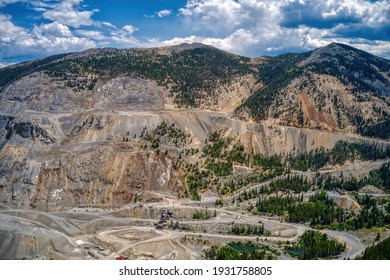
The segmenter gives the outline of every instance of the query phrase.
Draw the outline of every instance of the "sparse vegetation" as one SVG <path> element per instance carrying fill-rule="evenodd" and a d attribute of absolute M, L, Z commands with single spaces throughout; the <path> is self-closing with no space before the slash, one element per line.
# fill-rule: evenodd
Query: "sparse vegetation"
<path fill-rule="evenodd" d="M 300 101 L 290 107 L 291 99 L 285 97 L 291 92 L 294 99 L 298 100 L 300 94 L 307 92 L 314 101 L 317 111 L 321 112 L 327 98 L 331 108 L 326 112 L 331 114 L 339 128 L 343 129 L 347 126 L 354 126 L 359 134 L 366 136 L 386 139 L 390 138 L 389 111 L 383 108 L 379 109 L 375 106 L 376 102 L 373 97 L 382 99 L 384 102 L 388 102 L 389 82 L 382 73 L 389 73 L 389 62 L 383 59 L 345 45 L 334 44 L 324 48 L 322 52 L 316 53 L 316 51 L 302 54 L 287 54 L 268 58 L 259 65 L 258 79 L 264 86 L 249 98 L 235 110 L 237 115 L 246 118 L 248 114 L 252 119 L 259 120 L 270 118 L 279 118 L 283 124 L 303 127 L 320 128 L 304 117 L 303 108 Z M 334 88 L 323 85 L 321 81 L 315 81 L 320 77 L 331 77 L 347 89 L 345 95 L 357 97 L 357 101 L 351 106 L 342 99 L 335 97 L 340 96 L 339 92 L 335 95 Z M 369 115 L 361 105 L 365 101 L 373 105 Z M 312 59 L 305 61 L 311 55 Z M 290 113 L 285 114 L 286 110 Z"/>
<path fill-rule="evenodd" d="M 216 260 L 271 260 L 275 258 L 275 257 L 272 253 L 268 252 L 263 248 L 261 246 L 250 241 L 244 243 L 240 242 L 231 242 L 224 246 L 218 245 L 214 245 L 209 249 L 205 251 L 204 255 L 205 259 Z"/>
<path fill-rule="evenodd" d="M 159 144 L 172 145 L 175 147 L 183 147 L 187 144 L 190 144 L 191 140 L 190 136 L 182 131 L 180 128 L 176 128 L 174 124 L 168 125 L 164 121 L 158 125 L 156 129 L 151 132 L 145 127 L 140 136 L 144 140 L 151 143 L 151 149 L 157 149 L 161 146 Z M 124 138 L 127 139 L 129 138 Z"/>
<path fill-rule="evenodd" d="M 182 106 L 197 107 L 202 100 L 214 99 L 217 94 L 216 90 L 218 85 L 228 83 L 236 76 L 252 73 L 248 58 L 232 55 L 213 48 L 197 48 L 175 52 L 170 55 L 164 55 L 154 50 L 140 50 L 136 49 L 122 50 L 102 50 L 94 55 L 80 56 L 66 60 L 54 62 L 43 67 L 46 74 L 64 80 L 67 86 L 80 90 L 93 89 L 97 79 L 105 80 L 125 75 L 155 80 L 158 84 L 167 88 L 175 95 L 175 101 Z"/>
<path fill-rule="evenodd" d="M 189 135 L 185 133 L 179 128 L 175 127 L 175 124 L 173 123 L 169 125 L 163 121 L 162 123 L 157 126 L 156 132 L 156 136 L 160 139 L 165 138 L 168 143 L 172 143 L 174 146 L 178 147 L 182 147 L 187 144 L 191 143 L 191 139 Z"/>
<path fill-rule="evenodd" d="M 390 258 L 390 237 L 388 237 L 380 242 L 366 248 L 362 255 L 359 256 L 355 259 L 360 260 L 389 260 Z"/>
<path fill-rule="evenodd" d="M 231 233 L 237 235 L 264 235 L 269 233 L 264 229 L 264 225 L 262 223 L 260 226 L 250 225 L 240 224 L 242 225 L 236 224 L 232 226 Z"/>
<path fill-rule="evenodd" d="M 339 141 L 332 149 L 326 150 L 322 148 L 313 150 L 309 152 L 300 154 L 293 156 L 289 156 L 288 160 L 291 164 L 291 168 L 297 170 L 306 171 L 309 169 L 316 170 L 328 164 L 333 165 L 338 164 L 342 165 L 348 160 L 352 161 L 357 159 L 366 160 L 372 160 L 385 159 L 390 157 L 390 147 L 381 147 L 376 144 L 368 143 L 352 143 L 343 141 Z"/>
<path fill-rule="evenodd" d="M 206 189 L 211 185 L 211 182 L 209 178 L 210 176 L 210 172 L 206 170 L 202 170 L 202 172 L 199 168 L 198 165 L 194 164 L 187 164 L 186 168 L 184 169 L 186 170 L 185 181 L 193 200 L 200 200 L 200 196 L 198 192 L 199 190 Z"/>
<path fill-rule="evenodd" d="M 358 190 L 367 185 L 372 185 L 385 191 L 388 192 L 390 191 L 390 180 L 389 182 L 390 174 L 390 163 L 386 161 L 379 169 L 375 169 L 369 172 L 369 174 L 359 179 L 355 178 L 337 178 L 318 176 L 316 184 L 320 187 L 329 190 L 335 190 L 336 188 L 348 191 L 354 191 Z"/>
<path fill-rule="evenodd" d="M 201 211 L 196 210 L 193 214 L 192 218 L 198 220 L 207 220 L 212 218 L 212 216 L 210 212 L 206 209 L 207 210 Z"/>
<path fill-rule="evenodd" d="M 251 116 L 257 120 L 262 120 L 268 118 L 268 114 L 267 114 L 269 106 L 279 97 L 280 91 L 283 87 L 287 86 L 289 82 L 302 73 L 302 69 L 296 65 L 310 54 L 306 53 L 307 54 L 289 54 L 281 55 L 276 57 L 270 58 L 264 63 L 259 66 L 259 76 L 258 80 L 266 85 L 260 89 L 260 90 L 250 97 L 237 109 L 237 113 L 248 108 Z"/>
<path fill-rule="evenodd" d="M 386 211 L 380 210 L 376 200 L 367 196 L 363 197 L 357 197 L 358 202 L 362 207 L 361 211 L 357 213 L 347 211 L 335 204 L 333 200 L 329 198 L 325 192 L 321 191 L 309 197 L 308 201 L 303 201 L 303 196 L 291 195 L 270 195 L 270 189 L 266 186 L 261 188 L 243 192 L 236 198 L 234 202 L 239 203 L 249 200 L 256 199 L 256 204 L 250 204 L 247 210 L 255 214 L 264 215 L 275 215 L 285 218 L 288 222 L 299 223 L 306 223 L 315 228 L 322 228 L 326 227 L 335 230 L 357 230 L 363 228 L 382 227 L 390 224 L 390 214 Z M 385 200 L 383 207 L 387 205 Z"/>
<path fill-rule="evenodd" d="M 46 58 L 37 60 L 31 62 L 27 62 L 16 65 L 6 68 L 0 69 L 0 89 L 6 85 L 21 78 L 34 72 L 45 68 L 51 63 L 68 55 L 69 54 L 60 54 L 58 55 L 50 56 Z"/>

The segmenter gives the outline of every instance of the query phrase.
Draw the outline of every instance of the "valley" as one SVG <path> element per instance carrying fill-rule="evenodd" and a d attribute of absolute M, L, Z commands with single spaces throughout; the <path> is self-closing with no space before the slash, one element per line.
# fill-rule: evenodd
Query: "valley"
<path fill-rule="evenodd" d="M 281 259 L 293 258 L 286 252 L 285 247 L 297 241 L 304 232 L 311 229 L 307 225 L 291 223 L 275 216 L 259 216 L 245 210 L 245 207 L 239 207 L 228 202 L 223 206 L 215 206 L 215 195 L 205 193 L 200 201 L 193 201 L 186 199 L 178 199 L 172 193 L 160 192 L 151 192 L 145 195 L 154 196 L 158 202 L 148 202 L 130 203 L 120 208 L 86 206 L 82 207 L 76 207 L 63 211 L 50 212 L 31 210 L 12 210 L 5 207 L 0 211 L 2 239 L 2 252 L 7 252 L 3 257 L 10 259 L 113 259 L 120 255 L 133 259 L 204 259 L 204 250 L 212 245 L 230 242 L 243 242 L 252 241 L 270 249 L 274 258 Z M 364 250 L 369 239 L 374 239 L 376 234 L 375 230 L 363 237 L 355 231 L 344 231 L 320 230 L 330 237 L 346 244 L 347 250 L 339 255 L 339 259 L 354 258 Z M 256 226 L 263 225 L 267 233 L 263 234 L 236 235 L 230 231 L 234 224 Z M 162 229 L 157 229 L 156 224 L 163 209 L 170 209 L 173 213 L 172 219 L 166 221 Z M 193 219 L 196 211 L 211 213 L 210 218 L 206 220 Z M 382 228 L 381 233 L 383 237 L 390 236 L 390 230 Z M 252 185 L 251 189 L 269 185 L 270 180 L 259 185 Z M 234 196 L 224 197 L 225 201 L 231 201 Z M 331 196 L 342 196 L 334 192 L 330 192 Z"/>

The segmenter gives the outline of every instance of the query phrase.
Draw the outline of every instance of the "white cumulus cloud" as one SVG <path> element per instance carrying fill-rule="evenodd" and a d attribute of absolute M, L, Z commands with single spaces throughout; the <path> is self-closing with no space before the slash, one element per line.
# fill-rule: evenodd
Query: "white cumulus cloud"
<path fill-rule="evenodd" d="M 142 45 L 142 42 L 134 37 L 133 34 L 135 32 L 139 29 L 138 28 L 131 25 L 126 25 L 121 28 L 123 29 L 117 29 L 111 32 L 111 34 L 110 39 L 117 44 L 119 44 L 123 46 L 124 47 L 137 47 Z"/>
<path fill-rule="evenodd" d="M 79 11 L 78 6 L 83 0 L 70 0 L 52 1 L 42 0 L 40 1 L 29 1 L 28 7 L 42 12 L 42 16 L 53 21 L 49 23 L 35 24 L 30 27 L 23 27 L 15 25 L 12 21 L 12 17 L 8 15 L 0 14 L 0 59 L 16 56 L 45 56 L 58 53 L 80 51 L 97 46 L 97 41 L 104 39 L 102 34 L 98 31 L 76 30 L 70 29 L 82 26 L 96 25 L 91 17 L 97 10 L 87 11 Z M 0 6 L 16 2 L 28 2 L 21 0 L 10 1 L 12 0 L 0 1 Z"/>
<path fill-rule="evenodd" d="M 244 8 L 240 2 L 232 0 L 189 0 L 184 8 L 179 9 L 181 15 L 188 20 L 188 26 L 196 31 L 201 30 L 206 30 L 214 32 L 219 32 L 227 30 L 229 31 L 233 30 L 246 22 L 251 20 L 249 11 L 244 9 Z"/>
<path fill-rule="evenodd" d="M 104 35 L 101 31 L 93 30 L 77 30 L 75 31 L 77 34 L 90 39 L 100 41 L 109 39 L 108 38 L 108 37 Z"/>
<path fill-rule="evenodd" d="M 95 42 L 86 38 L 81 38 L 73 35 L 69 28 L 66 26 L 57 22 L 46 24 L 37 25 L 31 30 L 16 26 L 11 21 L 11 16 L 0 15 L 0 58 L 22 55 L 33 55 L 44 56 L 57 53 L 66 52 L 70 52 L 82 50 L 96 46 Z"/>
<path fill-rule="evenodd" d="M 100 11 L 96 9 L 89 11 L 81 11 L 76 7 L 84 0 L 63 0 L 55 6 L 55 8 L 44 12 L 43 15 L 44 18 L 64 24 L 71 27 L 78 28 L 81 26 L 90 26 L 95 24 L 92 18 L 91 18 L 94 13 Z"/>
<path fill-rule="evenodd" d="M 131 25 L 126 25 L 122 27 L 122 31 L 123 30 L 127 32 L 124 32 L 124 34 L 129 35 L 133 34 L 134 32 L 138 30 L 139 29 Z"/>
<path fill-rule="evenodd" d="M 389 0 L 376 1 L 360 0 L 329 0 L 321 1 L 297 0 L 188 0 L 185 6 L 179 10 L 182 20 L 192 32 L 191 36 L 161 41 L 164 45 L 170 42 L 187 42 L 193 40 L 198 40 L 204 43 L 209 42 L 218 47 L 241 54 L 254 56 L 259 53 L 279 53 L 287 51 L 303 51 L 323 46 L 332 42 L 342 42 L 350 44 L 368 51 L 375 49 L 375 53 L 386 56 L 386 41 L 383 37 L 389 39 L 390 11 L 390 5 Z M 358 38 L 367 43 L 355 43 Z M 155 39 L 153 40 L 155 44 L 159 41 Z M 375 36 L 378 38 L 367 38 Z"/>
<path fill-rule="evenodd" d="M 73 35 L 69 28 L 65 25 L 61 24 L 57 22 L 53 22 L 53 23 L 46 24 L 42 24 L 38 26 L 34 26 L 33 30 L 33 34 L 37 37 L 44 37 L 53 38 L 60 37 L 69 38 L 73 36 Z"/>
<path fill-rule="evenodd" d="M 172 14 L 172 10 L 170 10 L 164 9 L 166 10 L 162 10 L 158 12 L 157 11 L 157 16 L 162 18 L 163 17 L 168 16 Z"/>
<path fill-rule="evenodd" d="M 178 11 L 167 9 L 158 11 L 148 18 L 168 17 L 164 22 L 164 30 L 170 31 L 146 35 L 142 34 L 142 25 L 136 27 L 129 21 L 120 28 L 108 21 L 98 21 L 93 18 L 98 9 L 89 8 L 82 0 L 0 0 L 0 7 L 17 2 L 25 2 L 25 7 L 32 9 L 41 14 L 50 23 L 36 24 L 29 27 L 15 25 L 10 16 L 0 14 L 0 60 L 5 57 L 33 54 L 43 56 L 48 54 L 81 50 L 92 47 L 111 46 L 124 48 L 133 47 L 163 46 L 183 43 L 202 42 L 235 53 L 248 56 L 271 55 L 287 52 L 305 51 L 324 46 L 332 42 L 346 43 L 383 57 L 390 58 L 389 44 L 390 38 L 390 0 L 326 0 L 322 1 L 306 0 L 188 0 Z M 176 13 L 176 17 L 170 16 Z"/>
<path fill-rule="evenodd" d="M 0 0 L 0 7 L 6 6 L 6 5 L 18 2 L 23 2 L 20 0 Z"/>

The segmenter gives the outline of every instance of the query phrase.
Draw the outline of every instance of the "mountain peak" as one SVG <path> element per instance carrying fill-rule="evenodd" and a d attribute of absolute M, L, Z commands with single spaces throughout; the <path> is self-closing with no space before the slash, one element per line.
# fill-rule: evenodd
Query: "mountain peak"
<path fill-rule="evenodd" d="M 315 53 L 327 53 L 333 55 L 337 53 L 353 50 L 354 48 L 351 47 L 344 44 L 336 43 L 332 43 L 317 49 L 312 52 Z"/>
<path fill-rule="evenodd" d="M 216 49 L 216 48 L 210 45 L 206 45 L 201 43 L 195 42 L 193 43 L 184 43 L 176 45 L 170 46 L 161 47 L 153 48 L 153 49 L 158 51 L 158 53 L 162 54 L 166 54 L 179 53 L 183 51 L 198 49 Z"/>
<path fill-rule="evenodd" d="M 338 55 L 340 55 L 344 57 L 351 57 L 356 56 L 356 54 L 361 52 L 363 52 L 359 50 L 347 45 L 339 43 L 332 43 L 323 47 L 313 50 L 308 58 L 302 61 L 300 64 L 302 66 L 308 65 L 308 64 L 321 62 L 325 60 L 329 60 L 329 57 L 334 57 Z"/>
<path fill-rule="evenodd" d="M 189 49 L 204 48 L 214 48 L 213 46 L 204 44 L 203 43 L 195 42 L 193 43 L 184 43 L 177 45 L 171 47 L 174 48 Z"/>
<path fill-rule="evenodd" d="M 324 47 L 322 48 L 353 48 L 349 46 L 350 45 L 339 43 L 333 42 Z"/>
<path fill-rule="evenodd" d="M 383 58 L 378 57 L 372 54 L 345 44 L 337 43 L 332 43 L 328 45 L 317 49 L 310 52 L 310 56 L 306 59 L 301 62 L 299 66 L 304 66 L 313 63 L 318 63 L 326 61 L 332 61 L 336 63 L 344 64 L 348 61 L 348 64 L 356 64 L 365 63 L 373 65 L 377 68 L 381 69 L 382 72 L 388 72 L 386 68 L 389 61 Z"/>
<path fill-rule="evenodd" d="M 349 52 L 358 53 L 368 53 L 361 50 L 355 48 L 349 45 L 340 43 L 330 43 L 328 45 L 318 49 L 318 50 L 322 50 L 322 52 L 327 52 L 331 54 L 339 53 L 341 54 L 345 54 Z"/>

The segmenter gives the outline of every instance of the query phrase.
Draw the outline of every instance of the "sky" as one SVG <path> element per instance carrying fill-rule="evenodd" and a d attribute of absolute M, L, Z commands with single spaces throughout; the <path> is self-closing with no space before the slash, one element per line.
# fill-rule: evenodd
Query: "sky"
<path fill-rule="evenodd" d="M 60 53 L 80 51 L 91 48 L 115 47 L 122 48 L 154 47 L 196 42 L 212 45 L 218 48 L 237 54 L 252 57 L 267 55 L 275 55 L 288 52 L 304 52 L 335 42 L 344 43 L 390 60 L 390 0 L 241 0 L 69 0 L 0 0 L 0 67 L 14 63 L 30 60 Z"/>

